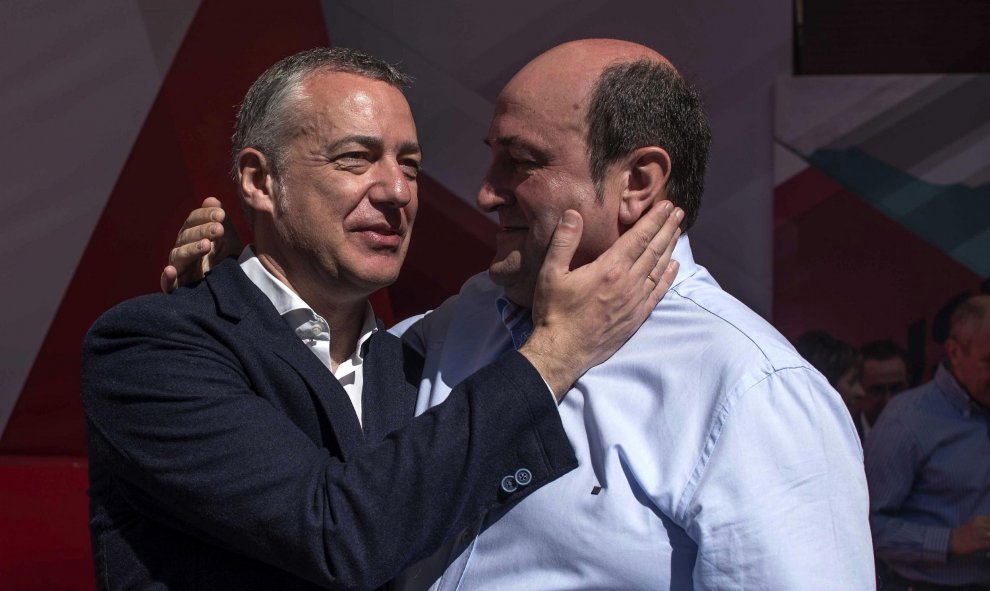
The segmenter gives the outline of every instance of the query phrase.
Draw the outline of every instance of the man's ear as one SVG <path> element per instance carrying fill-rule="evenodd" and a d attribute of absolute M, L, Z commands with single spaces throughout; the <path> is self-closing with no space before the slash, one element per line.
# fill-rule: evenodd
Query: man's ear
<path fill-rule="evenodd" d="M 274 213 L 276 209 L 275 183 L 270 161 L 263 153 L 254 148 L 247 147 L 241 150 L 238 156 L 239 185 L 246 205 L 256 212 Z"/>
<path fill-rule="evenodd" d="M 619 223 L 625 226 L 631 226 L 645 213 L 653 203 L 666 198 L 666 187 L 671 171 L 671 158 L 665 149 L 655 146 L 648 146 L 634 150 L 621 160 L 619 173 L 621 182 L 620 190 L 621 200 L 619 212 Z"/>
<path fill-rule="evenodd" d="M 944 342 L 943 347 L 945 352 L 945 356 L 951 365 L 963 355 L 964 349 L 961 343 L 953 336 L 951 336 Z"/>

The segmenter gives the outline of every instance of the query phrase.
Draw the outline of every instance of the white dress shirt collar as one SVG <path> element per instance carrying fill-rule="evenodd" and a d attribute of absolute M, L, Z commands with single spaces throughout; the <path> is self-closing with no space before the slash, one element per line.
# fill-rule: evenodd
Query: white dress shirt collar
<path fill-rule="evenodd" d="M 245 247 L 238 261 L 245 274 L 272 303 L 276 310 L 309 348 L 342 385 L 350 398 L 358 418 L 362 421 L 362 403 L 364 345 L 378 329 L 372 306 L 367 303 L 358 341 L 350 358 L 340 363 L 334 372 L 331 364 L 329 326 L 327 321 L 313 310 L 302 298 L 266 269 L 249 245 Z"/>

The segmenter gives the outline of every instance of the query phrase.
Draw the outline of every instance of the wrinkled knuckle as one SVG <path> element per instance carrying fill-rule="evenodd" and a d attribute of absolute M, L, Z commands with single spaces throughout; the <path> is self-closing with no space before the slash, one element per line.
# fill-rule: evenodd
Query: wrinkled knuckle
<path fill-rule="evenodd" d="M 648 232 L 639 229 L 636 233 L 636 240 L 638 244 L 641 248 L 648 248 L 653 239 L 654 235 Z"/>

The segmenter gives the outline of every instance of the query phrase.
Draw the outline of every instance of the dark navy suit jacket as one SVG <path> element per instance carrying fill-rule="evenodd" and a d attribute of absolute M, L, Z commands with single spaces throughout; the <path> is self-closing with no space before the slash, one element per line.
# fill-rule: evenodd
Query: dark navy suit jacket
<path fill-rule="evenodd" d="M 168 296 L 158 294 L 130 300 L 103 314 L 86 337 L 82 387 L 90 453 L 91 532 L 97 581 L 101 588 L 224 589 L 373 588 L 384 584 L 411 562 L 424 556 L 495 507 L 510 503 L 573 468 L 577 463 L 544 382 L 524 357 L 513 351 L 465 381 L 445 403 L 412 420 L 415 391 L 404 375 L 415 365 L 396 338 L 380 329 L 368 342 L 364 360 L 363 430 L 343 389 L 233 261 L 226 262 L 197 285 Z M 534 482 L 510 494 L 500 489 L 501 479 L 521 468 L 531 470 Z"/>

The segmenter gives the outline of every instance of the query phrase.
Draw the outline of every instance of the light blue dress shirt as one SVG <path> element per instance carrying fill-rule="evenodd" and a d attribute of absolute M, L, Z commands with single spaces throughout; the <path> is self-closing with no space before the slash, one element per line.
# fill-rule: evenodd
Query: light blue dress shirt
<path fill-rule="evenodd" d="M 612 358 L 581 376 L 558 409 L 579 461 L 578 468 L 521 500 L 506 512 L 492 513 L 474 531 L 467 531 L 438 554 L 411 569 L 401 581 L 404 588 L 467 589 L 702 589 L 859 590 L 875 588 L 866 488 L 859 439 L 844 404 L 820 374 L 809 366 L 768 323 L 719 288 L 705 269 L 694 262 L 686 235 L 673 252 L 681 266 L 676 283 L 644 325 Z M 503 293 L 484 273 L 469 280 L 460 293 L 406 331 L 404 339 L 427 357 L 417 410 L 418 414 L 443 401 L 454 385 L 513 346 L 496 303 Z"/>
<path fill-rule="evenodd" d="M 981 584 L 990 586 L 990 559 L 985 552 L 963 555 L 948 555 L 950 531 L 976 515 L 990 515 L 990 419 L 985 409 L 978 408 L 943 364 L 931 382 L 895 396 L 884 410 L 866 441 L 866 466 L 871 495 L 871 518 L 877 555 L 903 577 L 947 585 Z"/>

